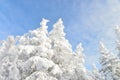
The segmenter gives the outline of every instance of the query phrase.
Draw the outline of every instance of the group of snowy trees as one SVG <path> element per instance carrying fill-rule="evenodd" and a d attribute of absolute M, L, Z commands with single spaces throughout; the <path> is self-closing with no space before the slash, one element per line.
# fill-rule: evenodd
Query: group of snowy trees
<path fill-rule="evenodd" d="M 98 68 L 94 65 L 93 71 L 89 71 L 84 65 L 85 62 L 84 57 L 82 45 L 81 43 L 77 46 L 75 51 L 73 51 L 71 46 L 68 40 L 65 38 L 64 27 L 62 19 L 59 19 L 53 26 L 53 28 L 49 33 L 47 29 L 49 27 L 45 24 L 50 21 L 42 18 L 41 24 L 40 22 L 41 27 L 35 30 L 30 31 L 22 36 L 15 36 L 17 37 L 10 36 L 5 40 L 1 41 L 0 50 L 0 80 L 120 80 L 120 26 L 115 29 L 118 39 L 116 42 L 117 44 L 117 49 L 119 53 L 118 55 L 112 53 L 106 48 L 102 42 L 100 42 L 100 51 L 101 55 L 100 60 L 100 64 L 102 65 L 101 69 L 96 69 Z"/>

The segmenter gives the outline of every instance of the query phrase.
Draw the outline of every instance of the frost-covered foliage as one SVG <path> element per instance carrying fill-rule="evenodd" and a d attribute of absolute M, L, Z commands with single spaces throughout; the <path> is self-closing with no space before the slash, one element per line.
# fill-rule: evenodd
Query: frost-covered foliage
<path fill-rule="evenodd" d="M 116 48 L 118 51 L 118 56 L 120 60 L 120 27 L 117 25 L 115 29 L 116 37 L 117 37 L 116 44 L 117 47 Z"/>
<path fill-rule="evenodd" d="M 93 72 L 92 70 L 93 78 L 95 80 L 104 80 L 104 76 L 99 72 L 99 68 L 98 70 L 95 64 L 93 64 Z"/>
<path fill-rule="evenodd" d="M 105 46 L 101 41 L 100 44 L 100 51 L 101 55 L 100 59 L 100 63 L 102 66 L 100 70 L 99 69 L 100 73 L 104 76 L 101 77 L 104 77 L 104 80 L 120 80 L 120 27 L 118 26 L 116 26 L 115 32 L 117 37 L 116 44 L 117 48 L 116 49 L 118 50 L 118 54 L 111 53 Z"/>
<path fill-rule="evenodd" d="M 77 46 L 75 51 L 72 50 L 72 47 L 67 39 L 65 38 L 64 27 L 62 19 L 60 19 L 53 25 L 53 29 L 49 32 L 47 30 L 48 26 L 46 25 L 49 20 L 43 19 L 40 23 L 40 25 L 41 27 L 35 30 L 30 31 L 22 36 L 15 36 L 17 37 L 10 36 L 6 39 L 8 40 L 1 41 L 0 52 L 0 80 L 93 80 L 92 75 L 91 77 L 89 71 L 85 68 L 84 63 L 85 62 L 84 58 L 83 49 L 81 43 Z"/>
<path fill-rule="evenodd" d="M 0 41 L 1 42 L 0 47 L 0 80 L 120 80 L 120 28 L 118 25 L 115 30 L 117 37 L 117 41 L 116 41 L 118 53 L 117 55 L 112 53 L 106 48 L 102 42 L 100 42 L 100 51 L 101 55 L 100 60 L 101 67 L 100 70 L 94 65 L 93 64 L 93 69 L 94 70 L 90 71 L 84 66 L 85 60 L 85 56 L 83 53 L 84 50 L 81 43 L 76 47 L 75 51 L 72 50 L 72 47 L 68 40 L 65 38 L 64 27 L 62 19 L 59 19 L 53 26 L 53 28 L 49 33 L 47 29 L 48 27 L 46 23 L 50 21 L 43 18 L 40 24 L 41 27 L 34 30 L 32 30 L 25 34 L 21 36 L 9 36 L 6 40 Z"/>

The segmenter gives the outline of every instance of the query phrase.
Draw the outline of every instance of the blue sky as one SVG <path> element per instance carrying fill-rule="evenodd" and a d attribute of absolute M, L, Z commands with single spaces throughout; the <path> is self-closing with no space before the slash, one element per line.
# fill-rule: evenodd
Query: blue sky
<path fill-rule="evenodd" d="M 109 48 L 114 51 L 113 47 L 109 46 L 112 44 L 113 45 L 114 44 L 114 40 L 115 38 L 113 33 L 114 33 L 112 29 L 113 29 L 115 25 L 120 23 L 120 1 L 118 0 L 0 0 L 0 40 L 5 39 L 6 39 L 8 35 L 12 35 L 16 36 L 17 35 L 21 35 L 31 30 L 35 29 L 39 27 L 39 23 L 43 17 L 44 18 L 48 19 L 51 21 L 48 23 L 49 29 L 48 28 L 49 32 L 52 28 L 52 25 L 60 18 L 62 18 L 65 26 L 65 32 L 67 33 L 66 38 L 69 40 L 73 47 L 74 50 L 76 46 L 80 41 L 82 43 L 85 50 L 84 52 L 86 56 L 86 65 L 90 70 L 91 68 L 91 64 L 89 63 L 93 63 L 93 62 L 98 64 L 98 58 L 99 54 L 98 47 L 99 41 L 102 40 L 107 46 Z"/>

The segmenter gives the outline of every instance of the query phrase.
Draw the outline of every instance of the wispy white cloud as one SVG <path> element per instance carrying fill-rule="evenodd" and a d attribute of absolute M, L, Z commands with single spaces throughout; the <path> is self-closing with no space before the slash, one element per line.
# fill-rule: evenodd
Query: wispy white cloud
<path fill-rule="evenodd" d="M 88 65 L 92 62 L 96 61 L 98 57 L 95 57 L 99 55 L 98 49 L 99 45 L 99 41 L 102 40 L 111 51 L 114 51 L 115 44 L 114 46 L 115 41 L 114 41 L 115 39 L 114 30 L 113 30 L 116 24 L 120 24 L 120 1 L 118 0 L 91 0 L 93 1 L 81 2 L 83 3 L 79 6 L 75 6 L 76 8 L 76 9 L 81 9 L 77 12 L 80 14 L 76 16 L 78 16 L 78 20 L 74 22 L 71 26 L 73 26 L 74 27 L 70 27 L 68 31 L 70 34 L 70 35 L 74 36 L 73 42 L 74 40 L 75 46 L 80 40 L 83 44 L 85 49 L 85 51 L 87 58 L 88 59 L 86 64 L 88 64 Z M 76 7 L 81 7 L 79 8 Z M 73 32 L 70 32 L 71 31 Z"/>

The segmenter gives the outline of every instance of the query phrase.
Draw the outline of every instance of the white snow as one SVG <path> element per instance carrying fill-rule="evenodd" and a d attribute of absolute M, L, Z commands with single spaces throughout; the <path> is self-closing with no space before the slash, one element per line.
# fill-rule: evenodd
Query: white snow
<path fill-rule="evenodd" d="M 0 47 L 0 80 L 120 80 L 120 57 L 118 57 L 120 54 L 117 56 L 109 51 L 101 41 L 100 46 L 100 51 L 101 55 L 100 59 L 100 63 L 102 66 L 100 70 L 94 65 L 94 67 L 93 71 L 89 71 L 84 65 L 85 61 L 85 56 L 83 53 L 84 50 L 81 43 L 77 46 L 75 51 L 72 50 L 72 47 L 68 40 L 65 38 L 64 27 L 63 22 L 61 18 L 53 25 L 53 28 L 49 33 L 47 29 L 48 28 L 47 23 L 49 20 L 43 18 L 40 24 L 41 27 L 31 31 L 21 36 L 15 36 L 17 37 L 9 36 L 6 40 L 0 41 L 2 45 Z M 120 31 L 120 27 L 117 26 L 116 31 L 118 37 L 119 37 Z M 118 38 L 117 47 L 118 51 L 120 51 L 119 45 L 120 39 L 120 38 Z"/>

